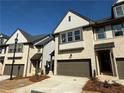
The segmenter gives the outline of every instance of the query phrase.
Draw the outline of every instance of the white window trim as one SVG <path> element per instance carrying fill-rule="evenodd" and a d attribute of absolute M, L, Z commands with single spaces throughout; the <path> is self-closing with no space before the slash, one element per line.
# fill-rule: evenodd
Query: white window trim
<path fill-rule="evenodd" d="M 80 41 L 82 40 L 82 36 L 81 33 L 82 35 L 81 28 L 77 29 L 76 29 L 64 32 L 60 33 L 60 41 L 59 39 L 60 43 L 60 44 L 69 43 Z M 75 40 L 75 37 L 74 32 L 79 30 L 80 32 L 80 40 Z M 68 41 L 68 32 L 72 32 L 72 41 Z M 62 34 L 66 34 L 66 42 L 63 43 L 62 40 Z"/>
<path fill-rule="evenodd" d="M 121 23 L 119 24 L 114 24 L 117 25 L 121 25 L 122 27 L 122 31 L 123 35 L 119 35 L 122 36 L 124 36 L 124 25 Z M 112 25 L 112 31 L 114 35 L 114 37 L 119 37 L 119 36 L 116 36 L 115 33 L 114 29 L 113 28 L 114 25 Z"/>
<path fill-rule="evenodd" d="M 105 31 L 101 32 L 97 32 L 97 30 L 96 28 L 96 39 L 104 39 L 106 38 L 106 32 L 104 27 L 100 27 L 102 28 L 97 28 L 99 29 L 103 29 Z M 99 34 L 104 34 L 104 38 L 99 38 L 98 35 Z"/>
<path fill-rule="evenodd" d="M 122 5 L 118 6 L 117 7 L 116 5 L 115 10 L 116 17 L 120 17 L 124 16 L 124 9 Z M 119 16 L 118 16 L 116 8 L 118 7 L 121 7 L 122 9 L 123 15 Z"/>

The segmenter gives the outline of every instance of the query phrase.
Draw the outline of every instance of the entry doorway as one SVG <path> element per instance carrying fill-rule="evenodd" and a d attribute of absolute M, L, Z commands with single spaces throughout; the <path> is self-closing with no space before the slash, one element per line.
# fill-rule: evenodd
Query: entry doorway
<path fill-rule="evenodd" d="M 112 75 L 113 74 L 112 71 L 112 65 L 110 55 L 110 50 L 99 50 L 101 51 L 97 51 L 98 58 L 100 71 L 100 74 L 108 75 Z"/>
<path fill-rule="evenodd" d="M 2 72 L 4 61 L 4 57 L 0 59 L 0 74 L 1 76 Z"/>

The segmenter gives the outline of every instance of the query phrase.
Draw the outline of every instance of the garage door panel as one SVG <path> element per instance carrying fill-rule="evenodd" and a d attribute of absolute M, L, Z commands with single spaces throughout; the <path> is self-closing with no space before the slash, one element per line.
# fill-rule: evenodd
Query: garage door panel
<path fill-rule="evenodd" d="M 58 61 L 57 72 L 58 75 L 62 75 L 73 76 L 83 76 L 90 77 L 90 73 L 91 75 L 90 70 L 91 70 L 90 67 L 90 61 L 88 60 L 89 61 L 85 61 L 81 60 L 83 61 Z"/>
<path fill-rule="evenodd" d="M 23 76 L 24 66 L 23 64 L 14 64 L 13 69 L 13 75 L 18 76 L 16 75 Z M 12 66 L 11 64 L 6 64 L 4 70 L 4 75 L 10 75 Z"/>
<path fill-rule="evenodd" d="M 116 59 L 117 64 L 118 74 L 120 79 L 124 79 L 124 70 L 123 72 L 124 68 L 124 58 L 120 58 Z"/>

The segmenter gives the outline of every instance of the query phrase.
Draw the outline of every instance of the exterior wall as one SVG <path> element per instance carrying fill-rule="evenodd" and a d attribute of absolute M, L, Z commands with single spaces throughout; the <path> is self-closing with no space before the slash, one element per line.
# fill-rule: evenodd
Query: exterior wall
<path fill-rule="evenodd" d="M 27 76 L 30 76 L 35 74 L 35 68 L 31 62 L 31 60 L 30 60 L 34 54 L 38 53 L 38 49 L 33 45 L 28 45 L 30 46 L 29 50 L 28 61 L 27 68 L 28 66 L 27 71 Z M 42 49 L 41 47 L 40 53 L 42 53 Z M 42 58 L 40 59 L 42 60 Z M 43 61 L 41 61 L 41 62 L 42 62 Z"/>
<path fill-rule="evenodd" d="M 3 67 L 2 72 L 3 75 L 5 64 L 12 64 L 12 59 L 8 59 L 10 56 L 12 58 L 13 57 L 13 53 L 8 53 L 9 46 L 10 44 L 14 44 L 15 43 L 15 39 L 17 36 L 18 33 L 18 42 L 16 43 L 24 43 L 25 42 L 26 43 L 28 41 L 26 39 L 19 30 L 17 30 L 6 43 L 8 45 L 6 49 L 6 53 L 4 54 L 5 56 Z M 24 69 L 23 76 L 25 76 L 27 72 L 27 64 L 28 60 L 27 62 L 28 58 L 28 55 L 29 45 L 27 44 L 28 45 L 24 44 L 23 45 L 23 52 L 19 53 L 17 53 L 16 52 L 15 57 L 20 57 L 20 59 L 15 59 L 15 63 L 13 64 L 24 64 Z"/>
<path fill-rule="evenodd" d="M 107 25 L 109 26 L 105 26 L 106 30 L 106 38 L 104 39 L 96 39 L 96 33 L 94 33 L 94 45 L 97 44 L 102 44 L 107 43 L 114 42 L 115 47 L 113 48 L 112 49 L 113 55 L 114 59 L 113 57 L 114 63 L 112 64 L 116 64 L 114 65 L 116 66 L 111 68 L 115 69 L 115 72 L 113 72 L 115 76 L 116 75 L 118 77 L 117 67 L 116 58 L 124 58 L 124 49 L 123 49 L 124 47 L 123 42 L 124 44 L 124 35 L 122 36 L 114 36 L 114 33 L 113 33 L 111 25 Z M 100 73 L 99 70 L 99 66 L 97 66 L 98 70 L 98 75 Z M 124 26 L 124 21 L 123 24 Z M 124 27 L 123 30 L 124 32 Z M 98 59 L 96 60 L 98 61 Z M 98 62 L 96 63 L 98 64 Z M 96 56 L 97 58 L 97 55 Z"/>
<path fill-rule="evenodd" d="M 47 44 L 44 46 L 43 51 L 43 57 L 42 61 L 43 59 L 42 68 L 45 73 L 45 66 L 47 61 L 51 61 L 51 56 L 50 55 L 54 50 L 54 40 L 51 41 Z"/>
<path fill-rule="evenodd" d="M 122 37 L 118 37 L 111 39 L 99 40 L 95 41 L 95 44 L 101 44 L 105 43 L 114 42 L 115 46 L 113 49 L 114 56 L 117 58 L 120 57 L 124 57 L 124 48 L 123 50 L 124 46 L 123 44 L 124 42 L 124 36 L 120 36 Z"/>
<path fill-rule="evenodd" d="M 106 26 L 107 28 L 106 33 L 106 37 L 108 38 L 102 39 L 96 39 L 96 33 L 94 33 L 95 41 L 94 39 L 94 44 L 100 44 L 105 43 L 114 42 L 115 46 L 115 48 L 113 48 L 113 50 L 115 57 L 124 57 L 124 49 L 123 51 L 124 44 L 123 46 L 124 40 L 124 34 L 123 36 L 119 36 L 115 37 L 113 34 L 112 30 L 111 25 Z M 124 28 L 123 26 L 123 30 L 124 32 Z M 124 26 L 124 21 L 123 24 Z"/>
<path fill-rule="evenodd" d="M 14 57 L 21 57 L 21 59 L 15 59 L 15 63 L 13 64 L 24 64 L 24 72 L 23 76 L 25 76 L 26 71 L 26 67 L 28 54 L 29 45 L 24 45 L 23 48 L 23 52 L 22 53 L 18 53 L 14 54 L 17 55 Z M 8 53 L 8 48 L 10 47 L 7 47 L 7 48 L 4 61 L 3 70 L 2 72 L 4 72 L 5 63 L 6 64 L 12 64 L 12 59 L 8 59 L 9 57 L 13 57 L 13 53 Z"/>
<path fill-rule="evenodd" d="M 63 53 L 62 54 L 59 50 L 59 41 L 58 43 L 59 39 L 58 41 L 59 35 L 57 36 L 55 36 L 55 74 L 57 74 L 57 70 L 56 72 L 57 68 L 57 60 L 64 60 L 79 59 L 91 59 L 92 71 L 93 73 L 93 71 L 96 67 L 95 66 L 95 60 L 94 47 L 93 40 L 94 36 L 93 38 L 93 33 L 92 28 L 89 28 L 82 30 L 83 41 L 81 42 L 83 42 L 82 47 L 84 47 L 84 49 L 80 51 L 78 50 L 74 50 L 74 52 L 63 51 L 65 52 Z M 71 59 L 70 56 L 69 58 L 70 54 L 72 54 L 72 55 Z M 71 42 L 74 44 L 75 44 L 75 42 Z"/>

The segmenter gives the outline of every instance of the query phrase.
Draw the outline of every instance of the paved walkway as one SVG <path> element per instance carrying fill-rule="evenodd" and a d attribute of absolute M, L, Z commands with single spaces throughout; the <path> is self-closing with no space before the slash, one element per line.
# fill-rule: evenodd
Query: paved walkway
<path fill-rule="evenodd" d="M 104 81 L 103 82 L 106 80 L 112 82 L 110 81 L 114 81 L 120 84 L 124 85 L 124 79 L 118 79 L 117 77 L 106 75 L 102 75 L 98 77 L 100 81 Z"/>
<path fill-rule="evenodd" d="M 4 76 L 0 76 L 0 81 L 7 79 L 9 79 L 10 76 L 6 75 L 2 75 Z"/>
<path fill-rule="evenodd" d="M 61 76 L 54 76 L 50 78 L 34 84 L 28 86 L 23 88 L 16 89 L 15 92 L 16 93 L 29 93 L 32 91 L 30 90 L 38 91 L 42 93 L 81 93 L 82 89 L 82 88 L 85 84 L 87 82 L 88 78 L 77 77 Z"/>

